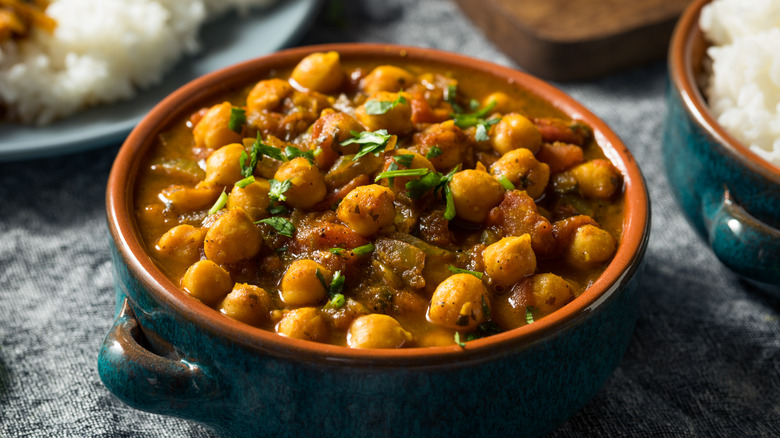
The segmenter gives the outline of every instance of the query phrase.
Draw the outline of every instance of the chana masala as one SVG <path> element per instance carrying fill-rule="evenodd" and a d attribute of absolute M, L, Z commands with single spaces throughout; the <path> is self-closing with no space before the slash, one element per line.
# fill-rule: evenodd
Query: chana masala
<path fill-rule="evenodd" d="M 342 61 L 336 52 L 310 54 L 289 71 L 278 71 L 175 122 L 162 134 L 144 163 L 135 186 L 135 216 L 145 244 L 160 269 L 191 296 L 231 318 L 289 337 L 358 348 L 424 347 L 457 344 L 536 322 L 578 296 L 606 269 L 621 239 L 623 216 L 623 180 L 618 170 L 604 157 L 589 128 L 523 88 L 481 72 L 413 60 L 392 65 L 380 58 L 365 62 Z"/>

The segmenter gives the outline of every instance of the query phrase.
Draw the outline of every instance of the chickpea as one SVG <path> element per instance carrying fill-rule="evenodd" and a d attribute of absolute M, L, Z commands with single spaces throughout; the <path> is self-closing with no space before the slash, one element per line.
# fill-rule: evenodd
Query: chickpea
<path fill-rule="evenodd" d="M 541 147 L 542 141 L 542 137 L 540 132 L 534 124 L 527 118 L 519 114 L 511 113 L 504 116 L 493 128 L 490 138 L 490 142 L 494 150 L 502 155 L 514 149 L 523 148 L 527 149 L 534 153 Z"/>
<path fill-rule="evenodd" d="M 450 187 L 457 216 L 470 222 L 479 223 L 484 222 L 490 210 L 501 202 L 504 191 L 498 181 L 486 172 L 472 169 L 467 169 L 454 174 L 450 183 Z"/>
<path fill-rule="evenodd" d="M 395 217 L 395 208 L 394 204 L 395 196 L 389 188 L 375 184 L 356 187 L 344 197 L 337 209 L 337 217 L 357 233 L 364 237 L 371 236 L 383 228 L 393 224 Z"/>
<path fill-rule="evenodd" d="M 267 209 L 270 203 L 270 199 L 269 195 L 270 185 L 267 180 L 258 178 L 252 183 L 242 188 L 237 186 L 233 187 L 228 196 L 226 207 L 229 209 L 242 208 L 253 223 L 268 216 Z"/>
<path fill-rule="evenodd" d="M 480 279 L 472 274 L 454 274 L 447 278 L 438 285 L 433 294 L 427 316 L 432 323 L 443 327 L 458 330 L 469 330 L 473 329 L 485 320 L 486 316 L 483 310 L 483 305 L 490 306 L 486 290 Z"/>
<path fill-rule="evenodd" d="M 252 220 L 240 209 L 230 209 L 219 217 L 207 231 L 204 244 L 204 251 L 207 258 L 221 265 L 233 263 L 255 256 L 260 250 L 262 245 L 262 237 Z"/>
<path fill-rule="evenodd" d="M 272 79 L 264 80 L 257 83 L 249 93 L 247 99 L 247 111 L 252 112 L 271 111 L 278 108 L 284 99 L 291 95 L 293 88 L 287 81 L 276 78 Z"/>
<path fill-rule="evenodd" d="M 189 267 L 185 273 L 181 280 L 181 286 L 192 296 L 198 299 L 207 305 L 212 306 L 221 300 L 230 291 L 233 284 L 229 273 L 211 260 L 200 260 Z"/>
<path fill-rule="evenodd" d="M 312 126 L 311 132 L 313 141 L 310 148 L 312 150 L 320 148 L 321 152 L 314 158 L 319 168 L 325 170 L 329 169 L 341 155 L 355 154 L 360 150 L 360 145 L 355 143 L 343 146 L 340 143 L 352 137 L 351 131 L 361 132 L 365 130 L 360 123 L 350 114 L 329 110 L 325 110 L 320 117 Z"/>
<path fill-rule="evenodd" d="M 497 103 L 493 109 L 493 111 L 504 114 L 511 112 L 512 100 L 506 93 L 502 92 L 494 92 L 489 95 L 483 99 L 482 104 L 483 107 L 488 106 L 493 102 Z"/>
<path fill-rule="evenodd" d="M 273 178 L 279 181 L 291 180 L 291 187 L 284 194 L 287 198 L 286 203 L 293 208 L 310 208 L 325 198 L 327 190 L 323 176 L 318 168 L 303 157 L 297 157 L 279 167 Z"/>
<path fill-rule="evenodd" d="M 325 342 L 328 337 L 329 327 L 328 322 L 318 309 L 311 307 L 306 307 L 289 311 L 276 326 L 276 330 L 278 334 L 292 338 L 307 340 L 317 342 Z"/>
<path fill-rule="evenodd" d="M 337 90 L 341 85 L 344 78 L 344 74 L 341 68 L 339 53 L 332 51 L 327 53 L 319 52 L 310 54 L 300 61 L 296 66 L 291 75 L 291 79 L 300 86 L 306 90 L 315 91 L 322 93 L 328 93 Z"/>
<path fill-rule="evenodd" d="M 328 285 L 332 280 L 332 275 L 331 271 L 315 261 L 306 259 L 302 259 L 292 263 L 282 277 L 280 287 L 280 293 L 282 301 L 287 305 L 292 306 L 310 306 L 319 304 L 324 301 L 327 297 L 328 292 L 317 275 L 318 270 Z"/>
<path fill-rule="evenodd" d="M 586 268 L 598 266 L 610 260 L 616 251 L 617 243 L 615 239 L 610 233 L 591 224 L 587 224 L 579 227 L 575 232 L 566 254 L 566 260 L 574 266 Z"/>
<path fill-rule="evenodd" d="M 402 327 L 400 323 L 390 316 L 382 314 L 368 314 L 356 318 L 350 325 L 347 335 L 347 343 L 350 348 L 400 348 L 407 342 L 412 341 L 412 335 Z"/>
<path fill-rule="evenodd" d="M 254 285 L 243 283 L 236 283 L 231 292 L 228 293 L 216 307 L 222 314 L 234 319 L 257 327 L 269 319 L 269 313 L 272 307 L 271 299 L 268 293 L 264 289 Z"/>
<path fill-rule="evenodd" d="M 531 245 L 531 238 L 529 234 L 523 234 L 522 236 L 516 237 L 512 236 L 503 238 L 487 247 L 483 252 L 483 257 L 485 265 L 485 271 L 492 279 L 505 286 L 510 286 L 525 277 L 534 273 L 536 266 L 536 258 Z"/>
<path fill-rule="evenodd" d="M 375 68 L 366 76 L 363 79 L 362 84 L 365 94 L 372 95 L 379 91 L 396 92 L 404 89 L 413 83 L 415 79 L 413 75 L 404 69 L 391 65 L 383 65 Z"/>
<path fill-rule="evenodd" d="M 438 148 L 440 153 L 436 156 L 430 158 L 430 161 L 439 172 L 447 172 L 467 159 L 470 141 L 467 134 L 460 128 L 456 126 L 453 120 L 449 120 L 438 124 L 434 124 L 426 128 L 423 132 L 414 135 L 415 146 L 409 148 L 423 155 L 427 155 L 435 145 Z"/>
<path fill-rule="evenodd" d="M 229 124 L 232 106 L 228 101 L 212 106 L 195 126 L 193 132 L 196 147 L 200 148 L 217 149 L 228 144 L 241 141 L 241 134 L 234 131 L 229 128 Z"/>
<path fill-rule="evenodd" d="M 572 286 L 564 279 L 556 274 L 548 273 L 534 275 L 536 276 L 532 277 L 532 297 L 533 307 L 542 315 L 547 315 L 562 307 L 574 297 Z"/>
<path fill-rule="evenodd" d="M 503 175 L 519 190 L 524 190 L 533 198 L 537 198 L 542 195 L 549 181 L 550 174 L 548 165 L 538 161 L 530 150 L 522 148 L 510 151 L 505 154 L 490 166 L 491 173 L 497 178 Z"/>
<path fill-rule="evenodd" d="M 549 273 L 545 273 L 532 276 L 520 281 L 506 294 L 498 296 L 494 301 L 492 311 L 493 320 L 501 327 L 507 330 L 522 326 L 527 324 L 527 312 L 537 319 L 555 311 L 573 299 L 573 288 L 565 279 L 557 275 Z"/>
<path fill-rule="evenodd" d="M 206 161 L 206 177 L 205 182 L 210 185 L 230 186 L 243 178 L 241 173 L 240 160 L 241 154 L 245 151 L 243 145 L 239 143 L 232 143 L 218 149 L 210 154 Z"/>
<path fill-rule="evenodd" d="M 191 265 L 200 259 L 200 248 L 203 246 L 206 230 L 202 228 L 197 228 L 188 224 L 180 224 L 170 229 L 158 239 L 155 248 L 159 253 L 166 256 Z"/>
<path fill-rule="evenodd" d="M 221 194 L 222 188 L 217 186 L 210 186 L 200 183 L 195 187 L 190 187 L 175 185 L 162 190 L 159 197 L 166 205 L 170 205 L 173 209 L 179 212 L 191 212 L 205 209 L 211 207 Z"/>
<path fill-rule="evenodd" d="M 405 103 L 398 102 L 395 106 L 383 114 L 367 114 L 365 104 L 359 106 L 355 111 L 355 115 L 359 122 L 370 131 L 385 129 L 391 134 L 402 135 L 411 132 L 414 127 L 411 117 L 411 95 L 405 92 L 395 93 L 379 91 L 371 96 L 371 100 L 394 102 L 401 96 L 405 98 Z"/>
<path fill-rule="evenodd" d="M 608 159 L 594 159 L 577 166 L 570 170 L 571 174 L 576 178 L 581 192 L 584 196 L 592 198 L 608 198 L 614 194 L 620 188 L 621 180 L 621 176 L 619 172 Z"/>

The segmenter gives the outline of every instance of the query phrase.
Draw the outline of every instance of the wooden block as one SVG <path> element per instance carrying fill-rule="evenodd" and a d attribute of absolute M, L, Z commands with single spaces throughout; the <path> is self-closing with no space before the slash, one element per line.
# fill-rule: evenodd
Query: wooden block
<path fill-rule="evenodd" d="M 456 0 L 463 11 L 503 51 L 528 72 L 546 79 L 562 81 L 589 79 L 612 72 L 663 58 L 667 52 L 669 39 L 678 18 L 691 0 Z"/>

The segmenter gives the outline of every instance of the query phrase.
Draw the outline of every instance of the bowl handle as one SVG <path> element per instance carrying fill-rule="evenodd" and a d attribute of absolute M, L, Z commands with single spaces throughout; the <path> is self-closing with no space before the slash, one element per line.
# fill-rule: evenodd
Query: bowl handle
<path fill-rule="evenodd" d="M 143 334 L 126 297 L 123 305 L 111 329 L 102 344 L 98 356 L 98 372 L 105 386 L 122 401 L 135 408 L 155 413 L 196 418 L 203 418 L 198 413 L 209 400 L 219 396 L 219 391 L 214 378 L 200 365 L 181 359 L 170 359 L 156 354 L 141 345 Z"/>
<path fill-rule="evenodd" d="M 728 188 L 724 188 L 723 197 L 704 203 L 704 214 L 710 245 L 717 257 L 733 271 L 748 279 L 775 286 L 780 285 L 780 231 L 754 217 L 733 199 Z"/>

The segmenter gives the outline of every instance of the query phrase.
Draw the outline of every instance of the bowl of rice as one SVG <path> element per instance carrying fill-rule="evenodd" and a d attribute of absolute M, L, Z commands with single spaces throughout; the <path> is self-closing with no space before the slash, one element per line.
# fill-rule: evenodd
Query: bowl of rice
<path fill-rule="evenodd" d="M 663 138 L 663 152 L 666 171 L 675 195 L 693 227 L 706 239 L 721 262 L 744 278 L 769 287 L 772 292 L 780 287 L 780 3 L 769 0 L 745 2 L 741 0 L 695 0 L 687 9 L 678 22 L 670 44 L 668 63 L 667 112 Z"/>

